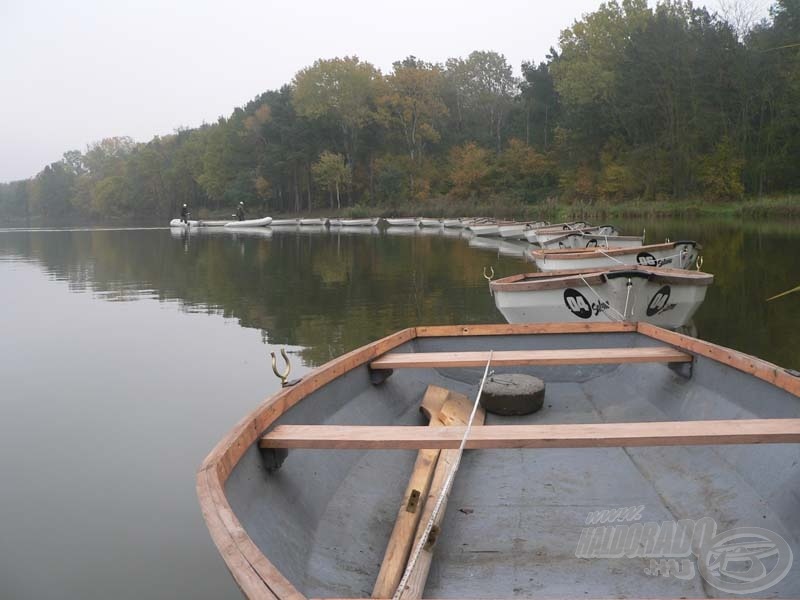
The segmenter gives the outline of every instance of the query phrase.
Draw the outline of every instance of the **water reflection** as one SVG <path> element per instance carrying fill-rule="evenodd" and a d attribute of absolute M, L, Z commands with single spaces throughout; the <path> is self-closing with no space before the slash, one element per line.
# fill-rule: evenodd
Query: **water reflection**
<path fill-rule="evenodd" d="M 393 227 L 381 232 L 375 228 L 294 226 L 240 231 L 82 231 L 1 233 L 0 258 L 38 262 L 54 278 L 67 281 L 74 291 L 89 290 L 108 300 L 125 301 L 143 297 L 179 302 L 189 311 L 213 311 L 238 320 L 242 326 L 262 329 L 270 343 L 304 346 L 303 359 L 312 366 L 403 327 L 419 324 L 501 322 L 482 276 L 484 266 L 493 266 L 497 277 L 534 268 L 524 260 L 527 243 L 489 238 L 467 238 L 462 230 Z M 791 336 L 800 318 L 797 310 L 800 294 L 768 303 L 764 299 L 800 282 L 795 258 L 800 248 L 800 231 L 795 223 L 770 222 L 628 221 L 616 223 L 625 234 L 646 229 L 648 244 L 667 239 L 696 239 L 704 245 L 704 270 L 715 274 L 716 280 L 695 320 L 701 337 L 793 367 L 800 367 L 800 358 Z"/>

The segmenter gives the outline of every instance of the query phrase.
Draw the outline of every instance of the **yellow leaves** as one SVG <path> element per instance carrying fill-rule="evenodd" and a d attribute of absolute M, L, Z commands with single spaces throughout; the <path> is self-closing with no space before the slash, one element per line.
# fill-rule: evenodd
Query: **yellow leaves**
<path fill-rule="evenodd" d="M 458 198 L 466 198 L 481 191 L 482 185 L 490 170 L 490 152 L 473 142 L 469 142 L 451 149 L 450 158 L 451 167 L 450 178 L 453 185 L 451 194 Z"/>

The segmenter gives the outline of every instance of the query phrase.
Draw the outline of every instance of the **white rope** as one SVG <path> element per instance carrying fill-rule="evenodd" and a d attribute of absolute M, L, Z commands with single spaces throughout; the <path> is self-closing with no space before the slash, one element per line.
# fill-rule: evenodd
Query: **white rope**
<path fill-rule="evenodd" d="M 630 292 L 632 287 L 632 281 L 629 277 L 626 284 L 626 299 L 624 308 L 625 320 L 627 320 L 629 300 L 630 296 Z"/>
<path fill-rule="evenodd" d="M 622 321 L 625 321 L 625 315 L 622 314 L 617 310 L 611 306 L 611 302 L 606 300 L 600 296 L 598 292 L 588 283 L 582 274 L 578 275 L 583 282 L 596 297 L 600 302 L 600 307 L 604 303 L 608 303 L 608 308 L 618 315 Z M 606 313 L 606 309 L 602 309 L 602 312 Z"/>
<path fill-rule="evenodd" d="M 393 596 L 393 600 L 399 600 L 407 584 L 414 567 L 428 539 L 445 499 L 448 494 L 461 460 L 466 443 L 469 436 L 488 374 L 494 350 L 490 350 L 488 359 L 478 392 L 468 420 L 467 425 L 454 461 L 446 479 L 424 531 L 410 558 L 402 578 Z"/>

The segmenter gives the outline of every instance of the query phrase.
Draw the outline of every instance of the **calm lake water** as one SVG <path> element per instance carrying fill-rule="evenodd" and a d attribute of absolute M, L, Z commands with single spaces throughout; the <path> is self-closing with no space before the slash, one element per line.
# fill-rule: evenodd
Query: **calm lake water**
<path fill-rule="evenodd" d="M 269 352 L 285 345 L 293 360 L 293 375 L 402 327 L 419 324 L 502 322 L 482 276 L 483 266 L 493 266 L 497 277 L 534 269 L 519 257 L 499 256 L 496 248 L 471 248 L 465 239 L 426 234 L 406 235 L 275 231 L 270 237 L 228 233 L 174 234 L 167 230 L 87 230 L 78 231 L 0 231 L 0 477 L 0 598 L 240 598 L 204 527 L 194 492 L 194 472 L 210 448 L 233 424 L 279 386 L 269 367 Z M 704 269 L 717 278 L 695 320 L 699 337 L 753 354 L 787 367 L 800 369 L 800 293 L 767 303 L 765 298 L 800 284 L 800 225 L 789 222 L 663 222 L 647 225 L 647 241 L 696 239 L 704 243 Z M 644 222 L 618 222 L 624 233 L 639 233 Z"/>

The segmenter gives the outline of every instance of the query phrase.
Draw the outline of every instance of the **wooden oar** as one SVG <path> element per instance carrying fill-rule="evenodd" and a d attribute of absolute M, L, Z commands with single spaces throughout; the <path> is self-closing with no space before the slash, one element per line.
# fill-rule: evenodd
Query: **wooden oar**
<path fill-rule="evenodd" d="M 400 596 L 400 600 L 416 600 L 421 599 L 430 569 L 435 545 L 446 508 L 448 496 L 445 495 L 427 542 L 415 563 L 405 587 Z M 441 450 L 439 458 L 414 540 L 414 548 L 418 544 L 433 513 L 434 507 L 443 490 L 452 466 L 458 459 L 459 450 Z M 465 396 L 451 392 L 440 411 L 440 420 L 445 426 L 466 425 L 473 407 L 471 400 Z M 473 421 L 473 426 L 483 425 L 486 413 L 479 406 Z"/>
<path fill-rule="evenodd" d="M 391 598 L 394 594 L 406 567 L 415 534 L 440 454 L 440 450 L 425 449 L 419 451 L 390 537 L 378 577 L 372 593 L 372 598 Z M 441 387 L 429 385 L 422 401 L 420 409 L 429 419 L 429 426 L 443 426 L 442 422 L 439 418 L 440 411 L 448 398 L 450 391 Z"/>

